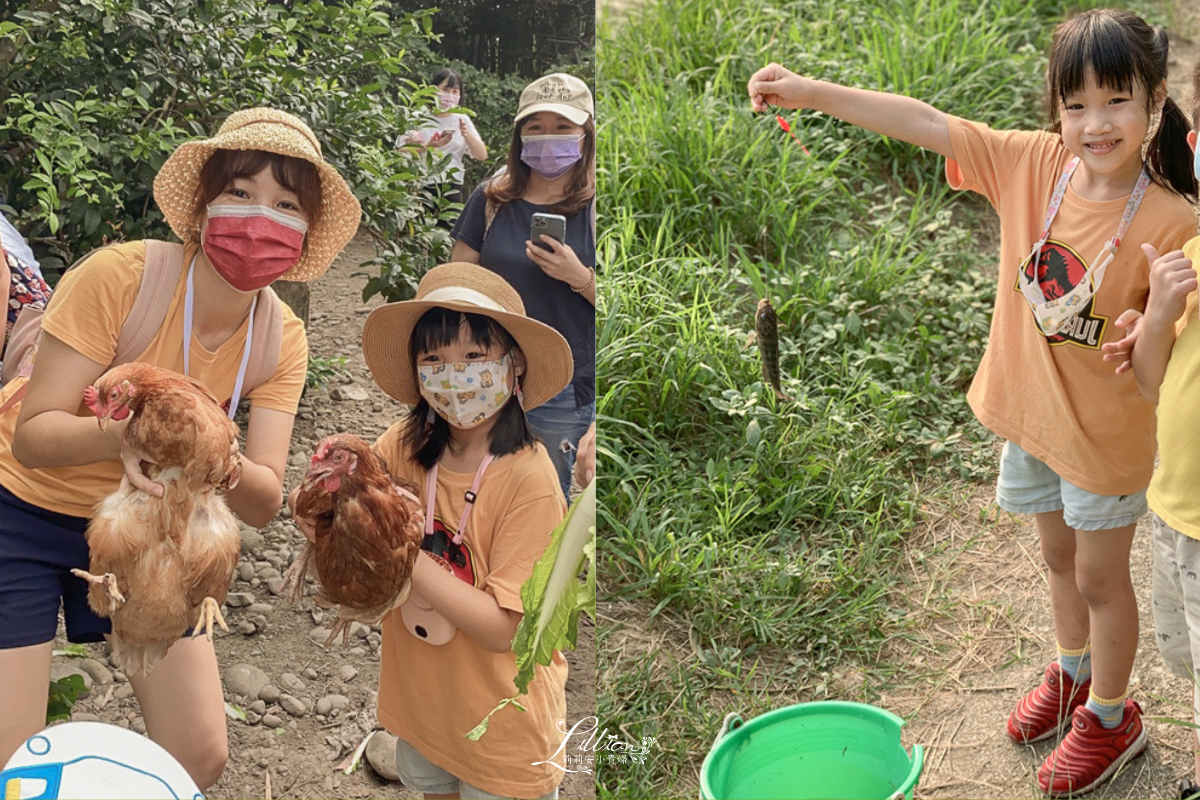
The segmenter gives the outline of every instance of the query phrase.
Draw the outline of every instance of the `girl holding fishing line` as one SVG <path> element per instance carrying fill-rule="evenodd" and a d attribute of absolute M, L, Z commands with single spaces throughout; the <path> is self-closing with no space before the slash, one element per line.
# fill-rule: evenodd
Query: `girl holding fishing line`
<path fill-rule="evenodd" d="M 511 642 L 524 612 L 520 592 L 566 511 L 554 465 L 527 422 L 526 412 L 558 395 L 572 378 L 571 346 L 556 330 L 527 316 L 519 293 L 494 272 L 468 262 L 437 265 L 422 278 L 415 299 L 381 306 L 368 317 L 363 330 L 363 355 L 379 387 L 413 409 L 378 439 L 373 447 L 394 477 L 420 487 L 426 534 L 412 574 L 412 595 L 384 619 L 378 710 L 379 722 L 398 737 L 397 764 L 403 783 L 432 797 L 509 798 L 555 797 L 563 774 L 561 721 L 565 719 L 566 660 L 556 651 L 549 666 L 539 667 L 520 703 L 526 710 L 505 709 L 493 715 L 486 735 L 474 742 L 464 737 L 512 690 L 517 668 Z M 312 518 L 295 518 L 309 540 L 315 535 Z"/>
<path fill-rule="evenodd" d="M 1039 686 L 1019 701 L 1006 723 L 1009 736 L 1019 743 L 1041 740 L 1071 728 L 1038 770 L 1039 786 L 1053 796 L 1089 792 L 1147 747 L 1139 704 L 1125 697 L 1138 642 L 1138 612 L 1129 573 L 1129 555 L 1136 522 L 1146 510 L 1145 494 L 1154 461 L 1154 411 L 1128 374 L 1117 375 L 1102 361 L 1101 344 L 1122 337 L 1112 322 L 1128 307 L 1144 308 L 1150 267 L 1138 245 L 1148 242 L 1168 257 L 1195 233 L 1196 222 L 1188 202 L 1198 190 L 1186 144 L 1187 120 L 1166 92 L 1167 35 L 1126 11 L 1093 10 L 1070 19 L 1055 31 L 1047 71 L 1053 131 L 999 131 L 947 114 L 909 97 L 850 88 L 802 77 L 774 63 L 752 75 L 748 85 L 752 108 L 810 108 L 944 155 L 950 186 L 981 192 L 998 211 L 1001 221 L 1001 257 L 990 341 L 967 399 L 979 420 L 1005 441 L 997 485 L 997 503 L 1009 512 L 1034 514 L 1043 554 L 1049 568 L 1050 598 L 1059 655 Z M 1151 132 L 1153 116 L 1162 115 L 1158 129 Z"/>

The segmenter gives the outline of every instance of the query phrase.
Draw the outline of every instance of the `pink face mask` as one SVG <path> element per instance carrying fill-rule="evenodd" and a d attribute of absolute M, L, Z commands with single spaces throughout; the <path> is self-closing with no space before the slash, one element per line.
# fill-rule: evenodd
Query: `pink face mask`
<path fill-rule="evenodd" d="M 242 292 L 256 291 L 268 285 L 296 264 L 302 255 L 307 223 L 271 208 L 259 205 L 226 205 L 209 205 L 207 226 L 202 238 L 202 247 L 213 267 L 227 283 Z"/>

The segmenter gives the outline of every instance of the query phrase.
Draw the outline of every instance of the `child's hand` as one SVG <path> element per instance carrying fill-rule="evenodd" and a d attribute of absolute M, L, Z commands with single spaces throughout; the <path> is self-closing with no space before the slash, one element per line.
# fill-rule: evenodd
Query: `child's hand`
<path fill-rule="evenodd" d="M 1142 244 L 1143 251 L 1151 261 L 1150 276 L 1150 293 L 1146 312 L 1147 322 L 1162 325 L 1173 325 L 1185 311 L 1187 296 L 1198 288 L 1197 274 L 1190 259 L 1179 249 L 1160 256 L 1152 245 Z"/>
<path fill-rule="evenodd" d="M 748 83 L 748 91 L 751 101 L 752 110 L 756 112 L 768 111 L 768 105 L 794 109 L 808 107 L 806 103 L 808 85 L 812 83 L 811 79 L 802 77 L 773 62 L 753 74 Z"/>
<path fill-rule="evenodd" d="M 1135 309 L 1128 309 L 1114 320 L 1115 327 L 1127 329 L 1125 337 L 1118 341 L 1103 344 L 1101 349 L 1104 354 L 1102 358 L 1106 362 L 1117 362 L 1115 373 L 1119 375 L 1131 369 L 1132 365 L 1131 357 L 1134 346 L 1140 334 L 1143 314 Z"/>

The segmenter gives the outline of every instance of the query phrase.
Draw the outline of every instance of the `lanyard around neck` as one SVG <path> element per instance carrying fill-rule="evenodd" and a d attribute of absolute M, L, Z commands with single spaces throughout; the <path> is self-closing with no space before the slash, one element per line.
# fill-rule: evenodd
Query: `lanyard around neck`
<path fill-rule="evenodd" d="M 255 293 L 250 309 L 246 336 L 243 346 L 242 357 L 239 367 L 228 411 L 228 415 L 231 420 L 234 418 L 241 395 L 250 356 L 254 319 L 258 295 Z M 183 352 L 184 374 L 190 377 L 190 351 L 193 332 L 194 308 L 194 283 L 193 279 L 196 256 L 193 256 L 187 275 L 184 315 L 184 333 Z"/>
<path fill-rule="evenodd" d="M 457 530 L 451 539 L 455 545 L 461 544 L 466 525 L 478 493 L 484 473 L 495 457 L 492 453 L 488 453 L 482 460 L 475 474 L 471 487 L 465 494 L 466 501 Z M 436 462 L 427 472 L 426 497 L 425 534 L 432 535 L 434 531 L 434 504 L 436 489 L 438 464 Z"/>
<path fill-rule="evenodd" d="M 1080 159 L 1076 156 L 1067 164 L 1056 185 L 1048 208 L 1043 232 L 1039 240 L 1035 243 L 1031 257 L 1032 264 L 1031 277 L 1023 270 L 1019 271 L 1018 276 L 1022 291 L 1030 302 L 1036 304 L 1047 300 L 1038 281 L 1038 273 L 1041 251 L 1048 240 L 1051 226 L 1063 201 L 1067 187 Z M 1128 200 L 1116 233 L 1089 267 L 1083 281 L 1093 281 L 1093 290 L 1098 290 L 1108 264 L 1112 261 L 1123 237 L 1126 233 L 1150 183 L 1150 175 L 1143 169 Z"/>

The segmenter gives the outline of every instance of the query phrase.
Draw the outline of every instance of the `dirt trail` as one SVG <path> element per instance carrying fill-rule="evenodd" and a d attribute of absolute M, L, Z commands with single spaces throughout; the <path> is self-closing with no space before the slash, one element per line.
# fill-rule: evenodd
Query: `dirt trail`
<path fill-rule="evenodd" d="M 218 637 L 216 645 L 228 701 L 248 713 L 249 721 L 229 719 L 230 759 L 221 780 L 207 793 L 210 798 L 264 798 L 269 772 L 273 798 L 410 798 L 422 796 L 396 782 L 383 780 L 366 762 L 350 776 L 334 768 L 376 727 L 375 708 L 379 663 L 379 632 L 359 626 L 347 650 L 337 644 L 324 648 L 321 623 L 327 617 L 306 598 L 291 608 L 279 597 L 280 576 L 300 546 L 302 536 L 282 515 L 257 532 L 243 529 L 243 555 L 224 612 L 233 632 Z M 361 330 L 367 313 L 382 302 L 377 297 L 364 306 L 360 296 L 366 278 L 354 276 L 360 262 L 372 256 L 369 240 L 360 234 L 342 253 L 327 274 L 313 285 L 309 339 L 311 357 L 346 357 L 345 376 L 332 382 L 324 391 L 310 392 L 302 402 L 293 438 L 285 486 L 296 485 L 318 440 L 328 434 L 349 430 L 372 440 L 402 414 L 403 407 L 374 386 L 360 352 Z M 98 720 L 144 731 L 130 685 L 107 665 L 104 646 L 91 646 L 92 660 L 56 657 L 56 670 L 88 670 L 91 693 L 75 705 L 73 719 Z M 589 620 L 583 619 L 579 649 L 566 655 L 571 668 L 567 688 L 568 725 L 595 713 L 594 631 Z M 240 663 L 257 667 L 281 697 L 268 701 L 240 696 L 230 675 Z M 568 774 L 559 790 L 562 798 L 594 798 L 594 776 L 586 773 Z"/>

